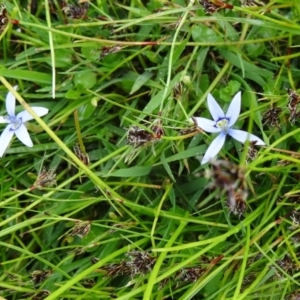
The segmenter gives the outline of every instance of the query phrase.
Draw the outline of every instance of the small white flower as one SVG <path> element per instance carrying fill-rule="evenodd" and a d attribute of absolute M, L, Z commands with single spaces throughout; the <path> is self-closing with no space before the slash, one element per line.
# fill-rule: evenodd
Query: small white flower
<path fill-rule="evenodd" d="M 23 111 L 15 115 L 15 108 L 16 100 L 14 96 L 11 92 L 8 92 L 6 99 L 6 110 L 9 116 L 0 116 L 0 123 L 8 123 L 8 124 L 2 133 L 0 137 L 0 157 L 2 157 L 9 144 L 11 138 L 12 140 L 14 133 L 20 141 L 25 145 L 29 147 L 33 147 L 33 144 L 26 127 L 24 123 L 34 118 L 26 111 Z M 47 114 L 49 110 L 45 108 L 41 107 L 31 107 L 34 111 L 39 117 L 43 116 Z M 14 86 L 14 89 L 17 90 L 18 86 Z"/>
<path fill-rule="evenodd" d="M 252 141 L 256 141 L 256 145 L 266 145 L 261 139 L 254 135 L 244 131 L 230 128 L 235 124 L 239 116 L 241 107 L 241 92 L 238 92 L 234 97 L 231 102 L 228 109 L 226 115 L 211 94 L 208 94 L 207 102 L 209 110 L 213 120 L 205 119 L 207 118 L 198 117 L 194 118 L 196 121 L 198 126 L 207 132 L 214 133 L 220 133 L 212 142 L 208 148 L 202 160 L 201 165 L 206 163 L 217 155 L 223 146 L 225 142 L 226 136 L 229 135 L 240 142 L 244 144 L 247 140 Z"/>

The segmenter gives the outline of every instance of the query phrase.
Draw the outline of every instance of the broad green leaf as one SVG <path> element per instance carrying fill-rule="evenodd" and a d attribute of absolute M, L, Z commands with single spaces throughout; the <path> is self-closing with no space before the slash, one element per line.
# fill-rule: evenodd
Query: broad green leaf
<path fill-rule="evenodd" d="M 139 90 L 153 75 L 154 74 L 148 71 L 145 71 L 144 73 L 138 76 L 132 87 L 130 94 L 132 94 Z"/>
<path fill-rule="evenodd" d="M 177 182 L 176 181 L 172 173 L 170 166 L 169 167 L 167 160 L 166 162 L 165 152 L 162 152 L 160 159 L 161 159 L 162 164 L 164 167 L 166 171 L 170 177 L 173 181 L 173 182 Z"/>
<path fill-rule="evenodd" d="M 107 172 L 103 174 L 100 174 L 104 177 L 135 177 L 144 176 L 149 174 L 152 168 L 152 166 L 138 166 L 129 168 L 124 169 L 120 169 L 112 172 Z"/>
<path fill-rule="evenodd" d="M 198 53 L 197 57 L 195 70 L 198 72 L 202 72 L 204 63 L 207 58 L 207 54 L 209 50 L 209 47 L 203 47 Z"/>
<path fill-rule="evenodd" d="M 178 46 L 176 46 L 174 52 L 172 60 L 172 64 L 175 64 L 180 58 L 183 52 L 186 48 L 186 45 L 189 40 L 189 38 L 185 38 L 187 39 L 182 40 Z"/>
<path fill-rule="evenodd" d="M 31 47 L 29 48 L 24 51 L 23 51 L 20 53 L 15 57 L 16 61 L 21 61 L 19 60 L 26 59 L 27 57 L 27 60 L 29 56 L 35 55 L 37 54 L 37 50 L 36 47 Z"/>
<path fill-rule="evenodd" d="M 192 148 L 186 150 L 176 154 L 172 156 L 169 156 L 166 160 L 168 163 L 174 161 L 181 160 L 185 158 L 198 156 L 199 155 L 203 155 L 203 154 L 206 150 L 207 149 L 207 145 L 202 145 L 200 146 L 199 146 Z"/>
<path fill-rule="evenodd" d="M 122 79 L 119 83 L 119 85 L 124 91 L 129 93 L 132 89 L 139 75 L 136 73 L 132 71 L 129 71 L 123 75 Z"/>
<path fill-rule="evenodd" d="M 160 58 L 159 55 L 158 56 L 155 52 L 148 50 L 150 51 L 144 51 L 142 54 L 146 56 L 152 63 L 158 63 L 160 59 L 158 58 Z"/>
<path fill-rule="evenodd" d="M 135 7 L 131 7 L 118 4 L 115 4 L 121 7 L 126 10 L 127 10 L 136 15 L 140 17 L 144 17 L 150 15 L 150 12 L 147 10 Z"/>
<path fill-rule="evenodd" d="M 237 54 L 234 53 L 224 49 L 220 49 L 220 54 L 228 61 L 233 65 L 241 69 L 244 68 L 245 72 L 255 75 L 259 75 L 263 77 L 268 78 L 273 76 L 273 73 L 267 70 L 260 68 L 254 64 L 252 63 L 239 58 Z"/>
<path fill-rule="evenodd" d="M 255 58 L 260 56 L 265 50 L 265 45 L 262 43 L 251 43 L 253 44 L 249 44 L 245 45 L 246 50 L 249 56 Z"/>
<path fill-rule="evenodd" d="M 71 99 L 75 100 L 79 98 L 82 92 L 82 90 L 80 89 L 73 89 L 75 88 L 71 89 L 67 92 L 65 96 L 67 99 Z"/>
<path fill-rule="evenodd" d="M 27 81 L 31 81 L 36 83 L 51 84 L 52 79 L 51 75 L 47 73 L 43 73 L 35 71 L 19 70 L 8 70 L 1 68 L 0 69 L 0 76 L 2 76 L 6 78 L 18 79 Z"/>
<path fill-rule="evenodd" d="M 77 87 L 77 85 L 81 85 L 86 89 L 91 89 L 96 83 L 96 75 L 94 72 L 88 71 L 83 71 L 76 73 L 76 75 L 74 77 L 74 83 Z"/>
<path fill-rule="evenodd" d="M 166 88 L 166 87 L 159 92 L 152 98 L 144 109 L 143 112 L 147 114 L 149 114 L 153 112 L 161 103 L 164 99 L 162 99 L 164 95 L 165 91 L 165 89 L 167 89 L 166 95 L 167 98 L 171 92 L 172 89 L 175 85 L 177 83 L 180 81 L 181 73 L 178 73 L 171 81 L 169 86 Z M 140 117 L 141 117 L 145 114 L 141 114 Z"/>
<path fill-rule="evenodd" d="M 63 49 L 56 49 L 54 55 L 55 53 L 55 67 L 63 68 L 64 67 L 68 67 L 72 66 L 73 63 L 71 62 L 73 61 L 72 54 L 71 50 Z"/>
<path fill-rule="evenodd" d="M 217 34 L 214 30 L 210 28 L 205 25 L 199 24 L 192 26 L 192 36 L 194 41 L 197 42 L 220 42 L 223 40 L 221 36 Z"/>
<path fill-rule="evenodd" d="M 204 93 L 209 87 L 210 83 L 209 76 L 206 74 L 202 74 L 201 76 L 200 83 L 199 81 L 201 92 Z"/>
<path fill-rule="evenodd" d="M 85 47 L 81 47 L 81 52 L 84 57 L 89 60 L 94 61 L 99 60 L 100 56 L 99 46 L 97 45 L 93 46 Z"/>
<path fill-rule="evenodd" d="M 224 276 L 222 272 L 220 272 L 210 280 L 205 286 L 205 290 L 207 297 L 211 295 L 216 292 L 219 288 L 221 281 L 222 277 Z"/>
<path fill-rule="evenodd" d="M 226 101 L 226 102 L 230 102 L 231 101 L 233 96 L 240 90 L 240 86 L 241 86 L 240 82 L 232 80 L 230 80 L 227 86 L 221 89 L 220 90 L 220 98 Z"/>
<path fill-rule="evenodd" d="M 49 143 L 47 144 L 34 144 L 33 147 L 28 148 L 30 147 L 23 146 L 12 148 L 11 147 L 6 150 L 6 153 L 12 154 L 27 153 L 32 153 L 44 151 L 49 150 L 57 150 L 58 147 L 56 143 Z M 36 142 L 32 134 L 31 137 L 33 141 L 33 143 Z M 15 142 L 21 144 L 19 143 L 21 142 L 17 141 Z M 16 145 L 18 144 L 14 144 L 12 145 Z M 38 134 L 37 137 L 38 139 Z"/>
<path fill-rule="evenodd" d="M 78 109 L 79 121 L 88 120 L 93 116 L 91 115 L 95 112 L 95 108 L 91 103 L 87 103 L 87 104 L 80 106 Z"/>

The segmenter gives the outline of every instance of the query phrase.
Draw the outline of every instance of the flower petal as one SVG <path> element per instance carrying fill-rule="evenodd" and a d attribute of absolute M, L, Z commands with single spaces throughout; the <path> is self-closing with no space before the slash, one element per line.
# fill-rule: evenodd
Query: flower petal
<path fill-rule="evenodd" d="M 23 123 L 24 122 L 34 119 L 31 115 L 30 113 L 25 110 L 26 111 L 19 112 L 17 116 L 18 120 L 20 117 Z M 39 117 L 46 115 L 49 111 L 47 108 L 41 107 L 31 107 L 34 111 Z"/>
<path fill-rule="evenodd" d="M 26 127 L 22 123 L 18 129 L 14 131 L 17 137 L 22 143 L 28 147 L 32 147 L 33 145 L 32 141 L 30 137 Z"/>
<path fill-rule="evenodd" d="M 207 132 L 214 133 L 219 132 L 222 130 L 219 128 L 215 127 L 215 124 L 217 124 L 213 121 L 205 118 L 199 117 L 195 117 L 192 119 L 190 119 L 191 121 L 196 120 L 198 127 L 199 127 L 205 131 Z"/>
<path fill-rule="evenodd" d="M 225 133 L 221 132 L 212 142 L 208 148 L 205 154 L 201 163 L 201 164 L 205 164 L 206 163 L 211 159 L 215 157 L 219 152 L 225 143 L 226 135 Z"/>
<path fill-rule="evenodd" d="M 235 139 L 242 143 L 245 143 L 247 140 L 252 141 L 257 141 L 256 145 L 265 145 L 264 141 L 262 140 L 258 137 L 252 134 L 245 131 L 233 129 L 230 129 L 228 132 L 229 135 Z"/>
<path fill-rule="evenodd" d="M 6 97 L 6 110 L 9 116 L 15 116 L 15 108 L 16 100 L 14 95 L 9 91 Z M 18 86 L 13 86 L 14 90 L 17 90 Z"/>
<path fill-rule="evenodd" d="M 0 123 L 10 123 L 10 120 L 9 122 L 8 118 L 1 116 L 0 117 Z"/>
<path fill-rule="evenodd" d="M 225 117 L 225 115 L 223 111 L 212 95 L 209 93 L 207 98 L 207 102 L 210 113 L 214 121 L 218 121 L 220 119 Z"/>
<path fill-rule="evenodd" d="M 235 124 L 239 116 L 241 107 L 241 92 L 238 92 L 234 97 L 231 102 L 227 111 L 226 116 L 229 120 L 228 126 L 230 127 Z"/>
<path fill-rule="evenodd" d="M 14 134 L 14 131 L 9 129 L 11 129 L 11 127 L 9 124 L 3 131 L 0 137 L 0 157 L 2 157 L 10 142 Z"/>

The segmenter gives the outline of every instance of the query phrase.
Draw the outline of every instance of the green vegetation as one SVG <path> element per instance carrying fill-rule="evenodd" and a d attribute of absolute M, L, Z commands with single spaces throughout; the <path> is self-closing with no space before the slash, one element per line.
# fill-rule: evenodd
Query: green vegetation
<path fill-rule="evenodd" d="M 110 299 L 125 300 L 138 299 L 185 300 L 300 299 L 299 273 L 300 211 L 299 163 L 300 117 L 298 88 L 300 77 L 299 62 L 300 2 L 281 0 L 203 0 L 187 3 L 183 0 L 167 1 L 151 0 L 89 1 L 14 1 L 4 1 L 1 14 L 0 72 L 1 116 L 6 116 L 5 96 L 16 86 L 17 112 L 26 109 L 35 118 L 26 124 L 34 147 L 26 147 L 15 136 L 0 160 L 1 193 L 0 236 L 1 257 L 0 276 L 0 299 L 64 299 L 89 300 Z M 211 119 L 206 100 L 210 92 L 225 111 L 238 90 L 242 95 L 241 113 L 233 128 L 250 132 L 262 139 L 266 145 L 260 146 L 248 142 L 244 145 L 228 136 L 224 145 L 214 161 L 201 165 L 202 157 L 216 135 L 204 132 L 189 120 L 192 116 Z M 50 111 L 39 118 L 30 107 L 45 107 Z M 2 133 L 6 124 L 0 124 Z"/>

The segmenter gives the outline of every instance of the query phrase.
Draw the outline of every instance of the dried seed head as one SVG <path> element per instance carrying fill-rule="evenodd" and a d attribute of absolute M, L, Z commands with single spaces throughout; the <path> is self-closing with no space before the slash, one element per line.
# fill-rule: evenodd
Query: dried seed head
<path fill-rule="evenodd" d="M 123 48 L 120 46 L 115 45 L 117 46 L 105 46 L 101 48 L 101 53 L 99 58 L 100 60 L 104 57 L 112 53 L 116 53 L 120 51 Z"/>
<path fill-rule="evenodd" d="M 127 132 L 127 144 L 130 145 L 134 146 L 135 148 L 145 146 L 147 146 L 152 143 L 159 141 L 161 137 L 161 135 L 154 134 L 149 132 L 144 129 L 134 125 L 130 127 L 129 128 Z"/>
<path fill-rule="evenodd" d="M 245 186 L 246 184 L 244 170 L 243 168 L 231 162 L 223 160 L 211 160 L 212 169 L 206 176 L 212 179 L 211 187 L 215 188 L 219 188 L 225 191 L 229 192 L 236 189 L 241 186 Z"/>
<path fill-rule="evenodd" d="M 264 1 L 260 0 L 240 0 L 242 4 L 242 6 L 246 6 L 244 7 L 251 6 L 255 7 L 259 6 L 263 6 L 265 5 Z M 269 0 L 265 1 L 266 2 Z"/>
<path fill-rule="evenodd" d="M 36 270 L 32 272 L 31 275 L 32 282 L 34 283 L 34 287 L 35 286 L 47 279 L 53 271 L 51 270 L 47 270 L 43 271 L 39 270 Z"/>
<path fill-rule="evenodd" d="M 284 299 L 286 300 L 300 300 L 300 291 L 299 289 L 290 294 Z"/>
<path fill-rule="evenodd" d="M 155 264 L 156 258 L 152 256 L 147 252 L 141 251 L 133 250 L 129 252 L 125 255 L 130 259 L 127 263 L 131 270 L 131 276 L 133 277 L 138 274 L 140 274 L 144 275 L 150 272 Z"/>
<path fill-rule="evenodd" d="M 289 96 L 288 98 L 289 102 L 288 101 L 288 106 L 290 113 L 289 121 L 290 121 L 292 125 L 294 124 L 296 120 L 299 116 L 299 112 L 297 112 L 297 108 L 299 101 L 300 103 L 300 98 L 297 92 L 291 89 L 287 89 L 287 92 Z"/>
<path fill-rule="evenodd" d="M 289 97 L 288 98 L 289 102 L 288 103 L 288 107 L 290 110 L 294 110 L 295 108 L 298 104 L 300 100 L 298 93 L 294 90 L 288 88 L 287 91 Z"/>
<path fill-rule="evenodd" d="M 199 259 L 199 261 L 203 264 L 210 264 L 212 260 L 213 259 L 204 255 L 202 255 Z"/>
<path fill-rule="evenodd" d="M 94 280 L 90 279 L 85 279 L 79 282 L 86 288 L 92 288 L 96 283 Z"/>
<path fill-rule="evenodd" d="M 227 205 L 230 211 L 231 212 L 240 216 L 245 212 L 246 206 L 245 202 L 248 196 L 248 191 L 245 176 L 244 169 L 237 165 L 228 161 L 220 160 L 215 160 L 211 162 L 212 169 L 206 176 L 212 180 L 211 187 L 215 189 L 219 189 L 223 192 L 227 193 Z"/>
<path fill-rule="evenodd" d="M 9 20 L 8 17 L 6 8 L 5 4 L 2 3 L 0 6 L 0 33 L 2 33 L 5 29 L 7 25 Z"/>
<path fill-rule="evenodd" d="M 43 168 L 37 179 L 31 188 L 32 190 L 35 189 L 41 189 L 45 187 L 51 187 L 55 185 L 56 185 L 56 174 L 53 172 L 56 172 L 52 169 L 49 169 L 47 172 L 46 168 Z"/>
<path fill-rule="evenodd" d="M 182 96 L 186 90 L 186 86 L 180 81 L 181 82 L 176 83 L 173 88 L 173 97 L 178 100 L 180 100 Z"/>
<path fill-rule="evenodd" d="M 130 126 L 127 130 L 127 144 L 130 145 L 134 146 L 135 148 L 152 145 L 156 142 L 160 141 L 162 136 L 166 134 L 165 133 L 160 116 L 161 116 L 161 112 L 158 113 L 158 118 L 152 121 L 152 123 L 149 128 L 149 131 L 145 130 L 145 129 L 135 125 Z M 125 160 L 130 160 L 134 155 L 134 151 L 131 151 L 133 152 L 129 155 L 129 159 Z M 154 147 L 153 150 L 154 152 Z"/>
<path fill-rule="evenodd" d="M 296 247 L 298 247 L 300 243 L 300 233 L 297 233 L 293 235 L 290 239 L 295 246 Z"/>
<path fill-rule="evenodd" d="M 270 108 L 263 114 L 263 125 L 267 124 L 272 127 L 275 127 L 280 128 L 280 123 L 279 114 L 281 113 L 282 109 L 275 106 L 277 105 L 273 104 L 272 104 Z"/>
<path fill-rule="evenodd" d="M 88 166 L 90 162 L 88 154 L 83 152 L 78 144 L 76 144 L 73 148 L 75 155 L 87 166 Z"/>
<path fill-rule="evenodd" d="M 165 278 L 161 281 L 160 281 L 158 289 L 160 290 L 165 287 L 165 285 L 169 282 L 170 278 L 167 277 Z"/>
<path fill-rule="evenodd" d="M 155 265 L 156 258 L 152 256 L 147 252 L 144 252 L 133 250 L 125 254 L 128 259 L 127 261 L 123 260 L 119 263 L 111 263 L 101 268 L 107 272 L 106 276 L 111 277 L 115 277 L 119 275 L 123 275 L 130 276 L 132 279 L 136 275 L 140 275 L 140 274 L 144 275 L 148 273 L 152 270 L 154 263 Z"/>
<path fill-rule="evenodd" d="M 130 222 L 126 223 L 117 223 L 111 226 L 113 227 L 107 232 L 110 234 L 112 234 L 116 232 L 120 229 L 128 229 L 134 226 L 136 224 L 133 222 Z M 112 217 L 115 217 L 113 214 Z"/>
<path fill-rule="evenodd" d="M 258 254 L 248 260 L 248 265 L 250 265 L 262 258 L 264 256 L 260 253 L 258 253 Z"/>
<path fill-rule="evenodd" d="M 165 131 L 162 125 L 162 123 L 161 119 L 155 119 L 151 127 L 149 128 L 154 132 L 155 136 L 155 139 L 160 140 L 161 138 L 161 137 L 165 135 Z"/>
<path fill-rule="evenodd" d="M 86 252 L 85 248 L 83 247 L 80 247 L 76 248 L 70 251 L 69 253 L 75 255 L 73 256 L 78 256 Z"/>
<path fill-rule="evenodd" d="M 289 230 L 293 231 L 298 228 L 299 228 L 300 222 L 300 211 L 294 210 L 293 210 L 290 216 L 290 217 L 292 221 L 292 225 L 293 226 L 289 227 Z"/>
<path fill-rule="evenodd" d="M 76 223 L 70 234 L 72 236 L 77 236 L 81 238 L 85 237 L 90 231 L 91 227 L 91 223 L 90 221 L 86 222 L 81 222 L 81 221 Z"/>
<path fill-rule="evenodd" d="M 246 209 L 246 202 L 243 200 L 247 198 L 247 195 L 242 195 L 242 194 L 238 192 L 234 192 L 234 193 L 232 196 L 231 193 L 229 193 L 227 201 L 227 205 L 231 214 L 232 212 L 234 215 L 238 215 L 240 217 L 243 215 Z"/>
<path fill-rule="evenodd" d="M 250 141 L 247 147 L 247 149 L 246 164 L 247 164 L 254 160 L 257 156 L 258 155 L 258 151 L 255 147 L 255 146 L 257 142 L 258 141 Z"/>
<path fill-rule="evenodd" d="M 88 2 L 84 2 L 84 3 L 78 5 L 68 4 L 64 1 L 63 0 L 63 5 L 62 10 L 67 17 L 73 19 L 78 19 L 87 18 L 87 16 L 86 15 L 89 7 L 89 3 Z"/>
<path fill-rule="evenodd" d="M 181 282 L 195 282 L 205 273 L 206 269 L 207 268 L 196 267 L 192 267 L 190 268 L 184 268 L 178 271 L 175 275 L 175 280 Z"/>
<path fill-rule="evenodd" d="M 5 272 L 5 273 L 11 282 L 12 281 L 20 281 L 21 279 L 19 275 L 14 274 L 7 272 Z"/>
<path fill-rule="evenodd" d="M 251 272 L 251 273 L 245 276 L 243 280 L 241 290 L 243 291 L 256 279 L 257 275 L 253 272 Z"/>
<path fill-rule="evenodd" d="M 219 7 L 212 2 L 213 1 L 207 0 L 199 0 L 199 4 L 203 6 L 206 13 L 209 14 L 213 13 L 220 9 L 222 7 Z"/>
<path fill-rule="evenodd" d="M 193 116 L 192 119 L 194 124 L 189 126 L 188 128 L 185 128 L 179 131 L 180 134 L 183 135 L 189 134 L 195 132 L 200 133 L 198 132 L 202 132 L 204 131 L 200 128 L 199 127 L 197 123 L 195 118 Z"/>
<path fill-rule="evenodd" d="M 152 142 L 153 138 L 153 134 L 149 132 L 144 129 L 134 125 L 130 127 L 129 128 L 127 132 L 127 141 L 126 143 L 135 147 L 139 147 L 144 146 L 149 143 Z"/>
<path fill-rule="evenodd" d="M 225 3 L 220 0 L 199 0 L 199 4 L 203 6 L 206 13 L 213 13 L 222 8 L 234 9 L 232 8 L 234 7 L 230 4 Z"/>
<path fill-rule="evenodd" d="M 107 272 L 106 275 L 108 277 L 115 277 L 120 275 L 131 276 L 131 269 L 128 265 L 126 261 L 123 260 L 119 263 L 113 263 L 103 266 L 101 269 L 105 270 Z"/>
<path fill-rule="evenodd" d="M 279 160 L 277 164 L 277 166 L 283 166 L 281 167 L 286 166 L 291 164 L 294 163 L 288 160 L 286 160 L 282 159 L 284 160 Z M 300 159 L 300 154 L 297 154 L 295 153 L 290 156 L 297 159 Z"/>
<path fill-rule="evenodd" d="M 293 272 L 298 270 L 299 268 L 299 266 L 293 262 L 289 254 L 286 254 L 283 259 L 279 260 L 276 261 L 277 264 L 286 272 L 290 274 L 293 274 Z"/>
<path fill-rule="evenodd" d="M 94 264 L 98 263 L 99 261 L 99 259 L 95 257 L 92 257 L 91 259 L 91 263 Z"/>
<path fill-rule="evenodd" d="M 31 300 L 43 300 L 48 296 L 50 295 L 50 291 L 46 290 L 43 290 L 39 291 L 32 295 L 32 296 Z"/>

